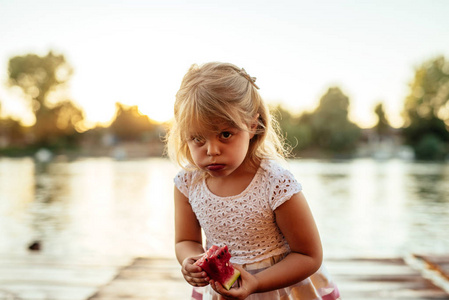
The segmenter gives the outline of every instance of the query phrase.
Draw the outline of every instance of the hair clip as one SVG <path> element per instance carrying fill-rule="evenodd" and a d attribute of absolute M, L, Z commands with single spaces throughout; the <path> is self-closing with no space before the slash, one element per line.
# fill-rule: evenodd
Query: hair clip
<path fill-rule="evenodd" d="M 252 77 L 246 72 L 244 68 L 242 68 L 239 73 L 240 74 L 244 77 L 257 89 L 259 89 L 259 87 L 255 84 L 256 78 L 257 77 Z"/>

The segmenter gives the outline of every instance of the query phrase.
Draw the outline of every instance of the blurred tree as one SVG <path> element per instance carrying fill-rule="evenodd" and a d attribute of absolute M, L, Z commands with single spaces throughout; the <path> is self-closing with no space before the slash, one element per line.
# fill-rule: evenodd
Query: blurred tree
<path fill-rule="evenodd" d="M 414 79 L 410 86 L 410 94 L 405 100 L 404 109 L 403 113 L 405 122 L 404 129 L 404 135 L 406 143 L 412 146 L 418 159 L 442 159 L 448 154 L 449 134 L 449 63 L 442 56 L 424 63 L 424 64 L 416 70 Z"/>
<path fill-rule="evenodd" d="M 279 124 L 281 130 L 286 142 L 293 151 L 294 152 L 299 152 L 307 148 L 310 144 L 311 134 L 310 130 L 310 126 L 307 126 L 307 124 L 301 124 L 300 118 L 291 114 L 291 112 L 281 106 L 277 106 L 272 109 L 274 115 Z"/>
<path fill-rule="evenodd" d="M 270 108 L 271 111 L 275 120 L 278 122 L 281 133 L 285 141 L 292 149 L 296 148 L 301 148 L 299 140 L 302 140 L 298 125 L 298 118 L 293 115 L 286 109 L 280 105 Z"/>
<path fill-rule="evenodd" d="M 25 129 L 20 122 L 10 117 L 2 118 L 2 105 L 0 100 L 0 149 L 17 146 L 24 143 L 25 139 Z"/>
<path fill-rule="evenodd" d="M 349 107 L 349 98 L 337 87 L 333 87 L 328 89 L 327 93 L 320 99 L 319 105 L 309 118 L 311 124 L 313 143 L 320 148 L 326 151 L 339 154 L 351 154 L 355 149 L 360 136 L 361 131 L 359 127 L 348 119 Z"/>
<path fill-rule="evenodd" d="M 66 61 L 64 55 L 55 55 L 51 51 L 45 56 L 39 56 L 35 54 L 29 54 L 22 56 L 16 56 L 10 59 L 8 65 L 9 85 L 21 88 L 25 95 L 29 99 L 35 118 L 35 123 L 32 128 L 35 143 L 40 147 L 58 147 L 70 144 L 76 140 L 72 135 L 76 135 L 84 119 L 82 111 L 78 108 L 69 100 L 62 101 L 58 99 L 51 104 L 49 100 L 51 94 L 64 89 L 73 72 L 72 68 Z"/>
<path fill-rule="evenodd" d="M 440 160 L 444 159 L 447 152 L 446 146 L 439 136 L 431 133 L 427 133 L 415 144 L 414 151 L 415 149 L 415 154 L 418 159 L 431 160 Z"/>
<path fill-rule="evenodd" d="M 349 102 L 349 98 L 343 94 L 339 88 L 334 87 L 329 89 L 325 95 L 320 100 L 319 106 L 312 112 L 305 112 L 298 117 L 291 115 L 289 111 L 278 107 L 277 110 L 280 115 L 279 120 L 280 125 L 285 134 L 287 142 L 294 147 L 294 152 L 299 154 L 307 152 L 313 152 L 313 155 L 329 155 L 333 156 L 350 155 L 355 151 L 361 132 L 360 128 L 349 120 L 348 116 Z"/>
<path fill-rule="evenodd" d="M 38 120 L 33 128 L 33 132 L 37 138 L 39 136 L 38 146 L 56 148 L 58 149 L 71 147 L 77 144 L 80 137 L 79 130 L 80 123 L 84 120 L 84 113 L 69 100 L 64 100 L 66 101 L 59 102 L 53 107 L 49 108 L 44 106 L 40 111 Z"/>
<path fill-rule="evenodd" d="M 29 54 L 22 56 L 17 56 L 10 59 L 8 67 L 9 78 L 9 82 L 11 85 L 20 87 L 23 91 L 32 101 L 32 106 L 35 113 L 39 112 L 44 107 L 48 105 L 47 100 L 48 95 L 58 87 L 67 82 L 72 74 L 72 68 L 66 61 L 64 55 L 55 55 L 51 51 L 45 56 L 39 56 L 35 54 Z"/>
<path fill-rule="evenodd" d="M 374 110 L 378 120 L 376 125 L 374 127 L 376 132 L 379 137 L 382 137 L 387 136 L 391 129 L 391 126 L 386 116 L 382 103 L 378 103 L 375 108 L 375 110 Z"/>
<path fill-rule="evenodd" d="M 4 118 L 0 119 L 0 148 L 2 148 L 22 145 L 25 140 L 25 129 L 20 122 L 9 117 L 10 118 Z"/>
<path fill-rule="evenodd" d="M 119 140 L 124 141 L 142 141 L 148 138 L 156 129 L 156 125 L 147 116 L 142 114 L 139 110 L 137 106 L 127 106 L 120 103 L 116 103 L 116 113 L 113 121 L 110 126 L 111 131 Z"/>

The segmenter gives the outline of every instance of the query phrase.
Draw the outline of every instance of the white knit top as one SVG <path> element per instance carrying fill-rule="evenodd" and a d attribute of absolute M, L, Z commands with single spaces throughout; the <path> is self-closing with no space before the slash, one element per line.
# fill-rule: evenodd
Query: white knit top
<path fill-rule="evenodd" d="M 287 242 L 276 223 L 274 210 L 301 190 L 303 189 L 290 172 L 272 160 L 263 160 L 256 174 L 251 182 L 243 192 L 235 196 L 221 197 L 214 194 L 209 190 L 204 179 L 199 171 L 188 172 L 184 170 L 180 171 L 174 179 L 176 187 L 186 196 L 205 234 L 207 242 L 205 247 L 209 248 L 212 245 L 222 246 L 227 245 L 232 256 L 231 262 L 237 264 L 245 264 L 257 262 L 275 255 L 287 253 L 291 250 Z"/>

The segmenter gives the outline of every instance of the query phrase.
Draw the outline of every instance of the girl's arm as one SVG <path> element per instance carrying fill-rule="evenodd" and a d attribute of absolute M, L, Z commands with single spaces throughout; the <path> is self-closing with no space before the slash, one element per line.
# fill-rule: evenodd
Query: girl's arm
<path fill-rule="evenodd" d="M 318 270 L 322 263 L 322 246 L 318 231 L 313 216 L 304 196 L 301 192 L 294 195 L 287 201 L 275 210 L 276 221 L 283 234 L 287 240 L 292 252 L 280 262 L 254 276 L 258 279 L 257 292 L 263 292 L 285 287 L 305 279 L 313 274 Z"/>
<path fill-rule="evenodd" d="M 188 198 L 175 187 L 174 191 L 175 209 L 175 248 L 177 259 L 181 264 L 185 258 L 193 256 L 201 255 L 204 251 L 202 244 L 201 228 L 188 200 Z"/>
<path fill-rule="evenodd" d="M 201 228 L 197 219 L 188 201 L 188 198 L 175 187 L 174 193 L 175 207 L 175 250 L 177 258 L 182 267 L 182 272 L 184 277 L 189 284 L 196 286 L 203 286 L 208 284 L 208 278 L 206 273 L 198 266 L 192 265 L 196 260 L 200 258 L 204 251 L 202 244 Z"/>
<path fill-rule="evenodd" d="M 322 246 L 317 228 L 311 212 L 304 195 L 301 192 L 294 195 L 287 201 L 275 210 L 276 221 L 283 234 L 287 240 L 291 249 L 291 253 L 286 256 L 283 260 L 269 268 L 253 276 L 246 272 L 242 271 L 242 287 L 228 291 L 219 285 L 213 286 L 217 291 L 224 295 L 234 296 L 239 299 L 244 299 L 248 294 L 270 291 L 285 287 L 305 279 L 313 274 L 318 270 L 322 263 Z"/>

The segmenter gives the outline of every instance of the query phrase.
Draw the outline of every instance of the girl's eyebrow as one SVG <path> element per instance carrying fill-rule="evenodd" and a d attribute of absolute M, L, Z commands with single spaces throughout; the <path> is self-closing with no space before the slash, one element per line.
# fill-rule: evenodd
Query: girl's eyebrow
<path fill-rule="evenodd" d="M 230 132 L 234 133 L 238 130 L 239 130 L 238 128 L 229 126 L 228 127 L 218 128 L 215 132 L 216 134 L 220 134 L 224 132 Z"/>
<path fill-rule="evenodd" d="M 233 124 L 222 124 L 224 125 L 219 125 L 216 127 L 218 131 L 233 129 L 239 129 L 239 127 L 237 125 Z"/>
<path fill-rule="evenodd" d="M 199 137 L 204 136 L 204 134 L 196 132 L 194 133 L 190 133 L 189 132 L 188 137 Z"/>
<path fill-rule="evenodd" d="M 228 127 L 221 129 L 220 132 L 229 131 L 234 131 L 239 130 L 238 128 L 234 127 Z"/>
<path fill-rule="evenodd" d="M 214 128 L 207 127 L 199 128 L 194 128 L 194 131 L 189 131 L 187 136 L 192 137 L 190 136 L 195 136 L 195 137 L 207 135 L 209 133 L 213 133 L 218 134 L 224 131 L 236 130 L 240 130 L 240 128 L 235 125 L 231 124 L 221 124 L 223 125 L 218 125 L 214 126 Z"/>

